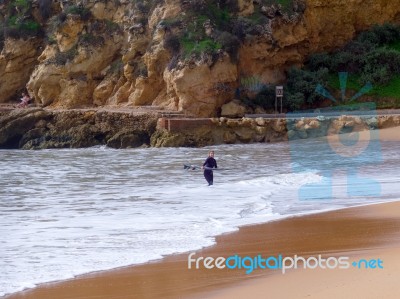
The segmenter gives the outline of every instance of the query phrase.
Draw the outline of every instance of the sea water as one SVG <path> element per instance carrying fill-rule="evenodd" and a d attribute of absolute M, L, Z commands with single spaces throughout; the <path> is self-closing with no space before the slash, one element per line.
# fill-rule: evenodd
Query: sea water
<path fill-rule="evenodd" d="M 148 148 L 117 150 L 103 147 L 94 148 L 30 151 L 0 150 L 0 296 L 34 286 L 40 283 L 65 279 L 81 274 L 160 259 L 165 255 L 195 250 L 215 244 L 215 236 L 237 230 L 239 226 L 266 222 L 285 217 L 377 202 L 398 200 L 400 191 L 396 187 L 399 183 L 400 143 L 384 143 L 369 152 L 361 161 L 348 161 L 341 156 L 324 151 L 324 141 L 316 139 L 291 143 L 236 145 L 224 145 L 207 148 Z M 184 163 L 201 166 L 210 149 L 215 149 L 215 157 L 221 170 L 214 171 L 214 185 L 208 187 L 201 170 L 183 170 Z M 323 183 L 327 178 L 331 185 L 332 196 L 307 199 L 298 194 L 303 185 Z M 378 195 L 375 190 L 368 190 L 369 183 L 365 185 L 359 194 L 348 194 L 348 186 L 360 182 L 349 179 L 349 172 L 356 170 L 360 176 L 376 181 L 380 187 Z"/>

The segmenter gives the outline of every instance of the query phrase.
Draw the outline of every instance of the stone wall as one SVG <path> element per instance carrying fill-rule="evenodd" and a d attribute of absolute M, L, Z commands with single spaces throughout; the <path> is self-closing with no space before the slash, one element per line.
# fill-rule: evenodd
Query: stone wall
<path fill-rule="evenodd" d="M 323 116 L 291 118 L 278 118 L 274 119 L 266 118 L 243 118 L 239 119 L 217 118 L 212 118 L 207 122 L 203 119 L 198 120 L 194 119 L 160 119 L 157 127 L 157 131 L 152 137 L 151 146 L 204 146 L 216 144 L 232 144 L 241 143 L 270 142 L 278 142 L 299 139 L 303 139 L 327 136 L 338 135 L 338 134 L 382 129 L 391 127 L 400 126 L 400 115 L 341 115 L 339 116 Z"/>

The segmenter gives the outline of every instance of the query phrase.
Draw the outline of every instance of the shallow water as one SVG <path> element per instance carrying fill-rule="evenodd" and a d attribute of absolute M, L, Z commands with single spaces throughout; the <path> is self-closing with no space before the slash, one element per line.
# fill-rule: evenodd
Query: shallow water
<path fill-rule="evenodd" d="M 384 201 L 399 200 L 399 181 L 400 143 L 371 144 L 364 152 L 351 158 L 341 156 L 327 146 L 324 139 L 315 139 L 288 143 L 214 146 L 218 167 L 227 169 L 214 172 L 214 185 L 209 188 L 200 171 L 183 170 L 183 164 L 201 165 L 207 155 L 209 148 L 193 149 L 186 148 L 138 149 L 115 150 L 107 148 L 29 151 L 0 150 L 0 257 L 0 295 L 31 287 L 38 283 L 69 278 L 79 274 L 145 262 L 160 258 L 164 255 L 197 249 L 214 244 L 214 237 L 219 234 L 236 230 L 242 225 L 266 222 L 274 219 L 313 212 Z"/>

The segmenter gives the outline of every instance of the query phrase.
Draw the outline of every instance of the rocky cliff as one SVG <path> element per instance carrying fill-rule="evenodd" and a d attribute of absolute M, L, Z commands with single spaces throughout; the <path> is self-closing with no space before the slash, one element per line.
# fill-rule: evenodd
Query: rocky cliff
<path fill-rule="evenodd" d="M 0 148 L 17 149 L 73 148 L 87 147 L 104 145 L 114 148 L 123 148 L 149 146 L 150 142 L 150 138 L 156 129 L 157 117 L 157 113 L 129 113 L 116 111 L 74 110 L 58 110 L 50 109 L 37 108 L 33 109 L 21 109 L 5 111 L 0 111 Z"/>
<path fill-rule="evenodd" d="M 97 146 L 106 146 L 114 148 L 157 147 L 191 147 L 206 146 L 218 144 L 238 144 L 288 141 L 327 136 L 329 140 L 338 140 L 339 134 L 364 131 L 369 134 L 379 137 L 379 129 L 398 127 L 400 123 L 400 116 L 388 114 L 370 114 L 342 115 L 299 115 L 295 118 L 252 118 L 230 119 L 222 117 L 197 119 L 191 118 L 160 118 L 157 112 L 151 113 L 147 112 L 105 111 L 89 109 L 81 110 L 72 109 L 68 110 L 58 110 L 41 108 L 0 111 L 0 149 L 36 149 L 59 148 L 73 148 Z M 359 138 L 354 133 L 350 138 Z"/>
<path fill-rule="evenodd" d="M 161 1 L 141 0 L 116 0 L 112 1 L 82 0 L 70 1 L 0 1 L 0 28 L 5 33 L 0 38 L 0 102 L 15 101 L 18 92 L 26 87 L 37 105 L 55 108 L 68 108 L 108 106 L 158 106 L 196 116 L 216 116 L 222 105 L 234 99 L 236 90 L 245 78 L 259 78 L 260 82 L 273 83 L 281 81 L 287 68 L 293 65 L 301 65 L 308 54 L 320 51 L 328 51 L 341 46 L 354 37 L 356 33 L 373 25 L 388 22 L 400 22 L 400 0 L 315 0 L 291 1 L 291 7 L 278 6 L 274 0 L 234 0 L 218 1 L 196 0 L 165 0 Z"/>

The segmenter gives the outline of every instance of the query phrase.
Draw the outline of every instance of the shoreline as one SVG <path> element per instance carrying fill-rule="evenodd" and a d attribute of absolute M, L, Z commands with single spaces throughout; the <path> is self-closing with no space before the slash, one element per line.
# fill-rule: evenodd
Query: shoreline
<path fill-rule="evenodd" d="M 195 256 L 228 256 L 236 254 L 247 255 L 275 255 L 279 252 L 286 256 L 297 254 L 310 255 L 317 252 L 334 256 L 344 252 L 353 255 L 358 251 L 379 250 L 386 248 L 400 247 L 400 220 L 395 219 L 400 209 L 400 200 L 395 202 L 371 204 L 286 218 L 261 224 L 240 227 L 238 232 L 224 234 L 216 237 L 217 244 L 197 251 Z M 189 252 L 185 253 L 167 256 L 162 259 L 138 265 L 80 275 L 75 278 L 62 281 L 41 284 L 34 288 L 1 297 L 6 299 L 29 298 L 88 298 L 92 296 L 99 298 L 162 298 L 191 298 L 222 298 L 221 290 L 231 291 L 237 289 L 232 285 L 239 282 L 245 288 L 259 280 L 261 285 L 267 280 L 280 275 L 271 271 L 256 271 L 250 275 L 245 275 L 242 270 L 219 270 L 213 269 L 187 270 L 187 259 Z M 345 230 L 352 234 L 350 239 L 346 238 L 338 245 L 331 242 L 327 239 L 322 238 L 323 242 L 310 241 L 312 236 L 321 239 L 324 229 L 329 228 L 330 233 L 334 240 L 339 240 L 338 235 Z M 373 235 L 377 238 L 366 238 L 363 228 L 368 228 L 369 236 Z M 263 240 L 260 236 L 268 236 L 267 240 Z M 341 229 L 332 231 L 335 226 Z M 388 235 L 396 237 L 389 240 Z M 309 233 L 304 237 L 304 230 Z"/>
<path fill-rule="evenodd" d="M 130 264 L 113 268 L 92 271 L 76 275 L 72 277 L 43 282 L 38 283 L 33 287 L 26 288 L 12 293 L 8 293 L 4 295 L 0 296 L 0 298 L 6 298 L 15 294 L 24 293 L 46 285 L 52 285 L 61 283 L 66 282 L 88 276 L 101 275 L 106 272 L 122 271 L 128 268 L 135 267 L 143 266 L 156 263 L 162 263 L 166 257 L 171 257 L 179 255 L 187 255 L 192 252 L 195 252 L 211 248 L 217 245 L 216 242 L 215 244 L 198 249 L 194 249 L 190 251 L 173 253 L 174 254 L 168 254 L 160 258 L 136 264 Z M 321 214 L 333 212 L 338 212 L 349 209 L 385 204 L 395 202 L 400 202 L 400 199 L 395 201 L 387 202 L 377 202 L 352 206 L 328 209 L 299 214 L 286 215 L 281 218 L 271 219 L 269 221 L 251 224 L 247 224 L 237 227 L 237 230 L 232 231 L 224 233 L 214 236 L 216 239 L 220 237 L 227 236 L 237 233 L 240 229 L 249 228 L 256 226 L 268 224 L 273 222 L 277 222 L 285 220 L 289 220 L 295 218 L 299 218 L 311 216 Z"/>
<path fill-rule="evenodd" d="M 189 252 L 167 255 L 163 258 L 136 265 L 125 266 L 108 270 L 92 272 L 64 280 L 59 280 L 40 284 L 34 288 L 11 294 L 6 295 L 0 298 L 10 299 L 23 298 L 39 298 L 43 299 L 52 298 L 76 298 L 80 295 L 83 290 L 86 295 L 97 291 L 89 285 L 96 285 L 99 289 L 103 285 L 109 285 L 110 280 L 112 285 L 118 285 L 122 288 L 114 295 L 115 289 L 110 291 L 107 296 L 101 297 L 101 293 L 96 293 L 99 298 L 142 298 L 146 299 L 159 298 L 161 293 L 154 294 L 151 289 L 146 289 L 146 285 L 161 285 L 165 291 L 162 298 L 187 298 L 205 290 L 211 290 L 250 278 L 274 275 L 273 271 L 266 271 L 248 276 L 244 276 L 243 271 L 235 271 L 232 282 L 232 273 L 209 271 L 191 272 L 187 270 L 187 259 Z M 235 254 L 232 249 L 237 248 L 237 252 L 257 252 L 254 247 L 248 248 L 239 242 L 235 241 L 236 238 L 242 239 L 246 233 L 253 234 L 253 230 L 257 231 L 256 239 L 264 238 L 266 227 L 275 227 L 279 230 L 288 223 L 294 223 L 301 222 L 300 227 L 304 227 L 305 222 L 328 215 L 326 221 L 332 221 L 332 215 L 342 215 L 352 214 L 352 210 L 363 210 L 363 215 L 372 218 L 378 217 L 371 212 L 376 208 L 380 209 L 381 205 L 399 204 L 390 212 L 399 211 L 400 201 L 393 202 L 381 202 L 308 213 L 299 215 L 293 215 L 261 224 L 247 225 L 241 227 L 236 231 L 217 236 L 215 245 L 194 251 L 198 253 L 214 256 L 226 256 L 230 253 Z M 379 130 L 379 140 L 384 141 L 400 141 L 400 127 L 388 128 L 390 129 Z M 293 243 L 285 243 L 276 232 L 272 231 L 268 228 L 268 232 L 275 236 L 274 242 L 278 240 L 287 251 L 283 254 L 290 253 L 293 249 Z M 328 246 L 320 248 L 320 252 L 348 252 L 348 248 L 341 247 L 333 249 Z M 183 277 L 185 282 L 189 276 L 193 280 L 200 280 L 199 284 L 180 286 L 179 277 Z M 289 228 L 284 229 L 285 234 L 291 234 L 293 238 L 300 238 L 296 233 L 299 228 L 294 225 Z M 365 250 L 367 241 L 365 239 L 362 244 L 351 242 L 347 245 L 357 250 Z M 178 278 L 174 279 L 165 267 L 173 266 L 172 276 L 178 273 Z M 144 290 L 141 294 L 130 297 L 136 289 Z M 369 140 L 369 134 L 360 134 L 361 140 Z M 69 289 L 65 296 L 59 292 L 65 289 Z M 355 224 L 360 225 L 357 221 L 358 217 L 352 216 Z M 385 213 L 379 219 L 386 219 L 389 214 Z M 391 218 L 395 219 L 400 213 L 393 214 Z M 262 247 L 258 252 L 264 254 Z M 139 278 L 137 283 L 131 281 Z M 230 278 L 224 278 L 225 273 Z M 345 221 L 350 221 L 346 217 Z"/>
<path fill-rule="evenodd" d="M 166 257 L 171 257 L 179 255 L 187 255 L 192 252 L 202 251 L 213 247 L 217 245 L 216 242 L 215 244 L 198 249 L 194 249 L 190 251 L 173 253 L 174 254 L 168 254 L 160 258 L 136 264 L 130 264 L 122 266 L 100 270 L 96 270 L 76 275 L 72 277 L 37 283 L 34 287 L 30 287 L 0 296 L 0 298 L 4 298 L 6 299 L 10 296 L 17 294 L 28 292 L 37 288 L 47 285 L 53 285 L 70 281 L 86 277 L 87 276 L 92 276 L 101 275 L 107 272 L 123 271 L 123 270 L 134 267 L 138 267 L 158 263 L 162 263 Z M 277 222 L 285 220 L 289 220 L 295 218 L 299 218 L 311 216 L 321 214 L 333 212 L 338 212 L 349 209 L 385 204 L 400 201 L 400 199 L 395 201 L 387 202 L 377 202 L 352 206 L 328 209 L 299 214 L 286 215 L 281 218 L 271 219 L 269 221 L 251 224 L 247 224 L 237 227 L 237 230 L 232 231 L 224 233 L 214 236 L 216 239 L 220 237 L 227 236 L 237 233 L 240 229 L 249 228 L 256 226 L 268 224 L 273 222 Z"/>

